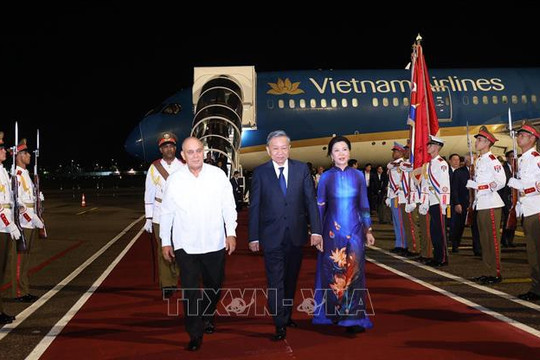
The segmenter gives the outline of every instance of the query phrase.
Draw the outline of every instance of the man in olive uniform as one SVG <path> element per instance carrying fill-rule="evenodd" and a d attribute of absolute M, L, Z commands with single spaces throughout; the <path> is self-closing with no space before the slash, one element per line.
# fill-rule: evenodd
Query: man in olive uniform
<path fill-rule="evenodd" d="M 30 294 L 29 272 L 30 264 L 30 257 L 34 238 L 38 235 L 36 228 L 40 229 L 45 226 L 34 210 L 35 200 L 34 186 L 27 167 L 31 161 L 31 154 L 27 146 L 26 139 L 22 139 L 17 146 L 16 165 L 16 173 L 18 185 L 19 217 L 20 224 L 23 229 L 27 247 L 26 251 L 18 253 L 15 242 L 11 242 L 11 264 L 10 264 L 12 283 L 12 295 L 15 301 L 29 303 L 37 300 L 37 296 Z M 44 200 L 43 195 L 39 194 L 42 202 Z"/>
<path fill-rule="evenodd" d="M 160 284 L 164 297 L 168 298 L 173 295 L 178 285 L 179 271 L 176 263 L 165 260 L 161 252 L 162 245 L 159 236 L 159 229 L 162 199 L 165 183 L 170 175 L 185 165 L 176 157 L 177 141 L 176 136 L 170 132 L 166 132 L 159 137 L 158 142 L 159 149 L 163 157 L 154 161 L 150 166 L 147 173 L 145 192 L 145 210 L 146 222 L 144 227 L 147 232 L 154 235 L 153 236 L 157 242 L 157 248 L 158 268 Z"/>
<path fill-rule="evenodd" d="M 495 284 L 501 282 L 502 278 L 501 272 L 500 243 L 500 236 L 499 227 L 504 203 L 498 193 L 506 184 L 506 176 L 501 163 L 490 151 L 492 145 L 498 140 L 488 130 L 485 126 L 482 126 L 475 138 L 475 148 L 478 153 L 478 158 L 476 159 L 474 180 L 468 180 L 466 187 L 471 189 L 475 189 L 475 198 L 473 206 L 477 213 L 476 217 L 482 252 L 482 259 L 488 275 L 483 275 L 474 279 L 474 280 L 486 285 Z"/>
<path fill-rule="evenodd" d="M 11 190 L 11 185 L 9 176 L 2 163 L 6 160 L 6 152 L 3 141 L 4 133 L 0 131 L 0 280 L 4 279 L 8 258 L 9 244 L 19 239 L 21 235 L 19 230 L 15 224 L 14 225 L 12 210 L 13 204 L 13 198 Z M 8 324 L 15 320 L 14 316 L 4 313 L 3 303 L 1 293 L 0 295 L 0 325 Z"/>
<path fill-rule="evenodd" d="M 519 205 L 516 210 L 518 216 L 523 215 L 523 226 L 526 238 L 528 261 L 531 268 L 531 276 L 532 282 L 530 291 L 518 296 L 521 299 L 531 301 L 540 300 L 540 154 L 536 148 L 538 140 L 540 137 L 540 132 L 536 127 L 526 121 L 518 131 L 517 142 L 522 151 L 522 155 L 518 161 L 518 169 L 517 178 L 511 178 L 507 185 L 519 191 Z"/>

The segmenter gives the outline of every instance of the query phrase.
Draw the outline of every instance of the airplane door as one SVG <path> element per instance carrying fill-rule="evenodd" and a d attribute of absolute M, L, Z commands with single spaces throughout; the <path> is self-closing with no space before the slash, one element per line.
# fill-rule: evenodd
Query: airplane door
<path fill-rule="evenodd" d="M 445 90 L 440 92 L 434 93 L 434 99 L 435 107 L 437 115 L 439 122 L 452 122 L 452 99 L 450 91 L 448 87 L 445 87 Z"/>

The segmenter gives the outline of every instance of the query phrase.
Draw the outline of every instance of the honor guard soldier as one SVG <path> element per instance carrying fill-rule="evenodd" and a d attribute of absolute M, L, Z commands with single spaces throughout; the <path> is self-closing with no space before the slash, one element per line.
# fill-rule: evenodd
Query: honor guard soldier
<path fill-rule="evenodd" d="M 518 161 L 518 167 L 517 178 L 511 178 L 507 185 L 519 191 L 519 202 L 516 211 L 518 218 L 523 214 L 523 226 L 526 238 L 528 261 L 531 268 L 531 273 L 532 285 L 530 291 L 518 296 L 521 299 L 531 301 L 540 300 L 540 154 L 536 149 L 540 136 L 539 129 L 526 121 L 518 131 L 517 138 L 517 143 L 522 151 L 522 155 Z"/>
<path fill-rule="evenodd" d="M 474 180 L 468 180 L 466 187 L 471 189 L 475 189 L 475 199 L 472 207 L 477 210 L 476 217 L 482 252 L 482 258 L 488 274 L 475 278 L 474 280 L 483 284 L 488 285 L 498 283 L 502 281 L 501 270 L 500 245 L 500 238 L 499 227 L 504 203 L 498 193 L 506 184 L 506 176 L 501 163 L 496 156 L 491 153 L 490 149 L 493 144 L 498 141 L 492 133 L 483 125 L 476 136 L 475 148 L 478 153 L 478 157 L 475 163 L 475 172 Z"/>
<path fill-rule="evenodd" d="M 10 263 L 12 282 L 12 296 L 19 302 L 34 302 L 38 297 L 29 293 L 30 289 L 29 276 L 30 255 L 32 249 L 33 239 L 37 236 L 38 232 L 36 228 L 40 229 L 45 226 L 39 217 L 34 211 L 35 197 L 34 186 L 27 167 L 31 161 L 31 154 L 28 149 L 26 139 L 22 139 L 17 146 L 16 163 L 16 172 L 18 187 L 19 217 L 20 224 L 23 229 L 27 247 L 25 251 L 17 251 L 16 243 L 12 241 L 11 248 L 11 265 Z M 43 195 L 39 194 L 41 201 L 44 201 Z"/>
<path fill-rule="evenodd" d="M 12 211 L 13 205 L 13 198 L 11 192 L 11 186 L 10 179 L 6 170 L 3 165 L 3 163 L 6 159 L 6 152 L 3 139 L 4 133 L 0 131 L 0 221 L 0 279 L 4 279 L 6 267 L 7 266 L 9 250 L 9 244 L 19 239 L 21 235 L 18 227 L 14 224 Z M 3 303 L 1 293 L 0 295 L 0 325 L 8 324 L 15 320 L 15 317 L 4 313 Z"/>
<path fill-rule="evenodd" d="M 386 205 L 391 208 L 393 225 L 395 234 L 395 247 L 391 252 L 402 254 L 407 254 L 407 235 L 406 235 L 404 219 L 402 213 L 401 208 L 405 206 L 406 199 L 402 181 L 403 179 L 403 173 L 399 166 L 403 161 L 406 150 L 404 146 L 398 142 L 394 142 L 394 146 L 392 148 L 392 153 L 393 161 L 387 164 L 389 182 L 386 203 Z"/>
<path fill-rule="evenodd" d="M 179 273 L 177 264 L 174 262 L 169 262 L 164 259 L 161 249 L 162 247 L 159 235 L 160 214 L 163 192 L 168 176 L 173 173 L 185 165 L 176 157 L 177 139 L 173 133 L 166 132 L 159 137 L 158 145 L 162 158 L 154 161 L 150 166 L 147 173 L 145 192 L 145 210 L 146 222 L 144 228 L 148 233 L 153 234 L 151 240 L 157 242 L 157 247 L 158 269 L 160 284 L 164 297 L 168 298 L 172 296 L 176 290 L 178 283 Z"/>
<path fill-rule="evenodd" d="M 425 215 L 429 212 L 430 224 L 430 232 L 433 249 L 433 260 L 427 264 L 436 267 L 448 265 L 448 261 L 445 218 L 448 205 L 450 204 L 450 188 L 449 167 L 447 163 L 439 154 L 440 149 L 444 146 L 444 141 L 437 137 L 430 135 L 429 138 L 427 151 L 431 158 L 430 162 L 424 165 L 422 173 L 421 187 L 422 191 L 419 209 L 420 214 Z"/>

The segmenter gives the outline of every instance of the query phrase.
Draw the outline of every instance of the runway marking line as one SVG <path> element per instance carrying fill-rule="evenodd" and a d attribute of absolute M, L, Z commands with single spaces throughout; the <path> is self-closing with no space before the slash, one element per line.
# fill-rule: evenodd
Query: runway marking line
<path fill-rule="evenodd" d="M 87 213 L 91 211 L 97 210 L 98 208 L 99 207 L 95 207 L 93 208 L 79 212 L 80 213 L 76 213 L 76 215 L 81 215 L 85 213 Z"/>

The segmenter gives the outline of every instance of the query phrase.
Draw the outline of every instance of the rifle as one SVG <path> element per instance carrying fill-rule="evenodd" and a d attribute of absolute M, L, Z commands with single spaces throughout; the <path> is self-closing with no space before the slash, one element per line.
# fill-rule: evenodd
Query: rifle
<path fill-rule="evenodd" d="M 473 206 L 475 198 L 475 190 L 471 188 L 469 191 L 469 205 L 467 209 L 465 225 L 468 226 L 472 226 L 474 223 L 475 212 L 474 211 Z M 474 160 L 472 150 L 472 145 L 470 139 L 469 126 L 467 120 L 466 127 L 467 143 L 469 152 L 470 160 L 470 164 L 469 171 L 471 180 L 474 180 Z"/>
<path fill-rule="evenodd" d="M 506 230 L 512 230 L 516 229 L 517 225 L 517 221 L 516 206 L 518 199 L 519 194 L 517 189 L 512 188 L 511 192 L 512 196 L 511 208 L 510 209 L 506 225 Z M 512 167 L 512 174 L 514 178 L 516 178 L 518 169 L 516 145 L 515 132 L 512 128 L 512 121 L 511 110 L 509 107 L 508 111 L 509 129 L 510 135 L 512 139 L 513 149 L 513 155 L 511 167 Z"/>
<path fill-rule="evenodd" d="M 17 253 L 25 253 L 28 249 L 23 229 L 20 223 L 20 211 L 18 197 L 18 191 L 19 189 L 17 176 L 16 171 L 16 159 L 18 143 L 18 124 L 19 123 L 15 122 L 15 144 L 12 149 L 12 159 L 13 161 L 11 170 L 11 174 L 13 205 L 13 219 L 14 223 L 20 231 L 21 236 L 17 242 Z"/>
<path fill-rule="evenodd" d="M 43 239 L 47 239 L 47 233 L 44 221 L 42 215 L 43 211 L 43 207 L 40 196 L 41 193 L 40 188 L 40 184 L 38 172 L 39 145 L 40 144 L 39 129 L 37 131 L 37 137 L 36 148 L 34 151 L 35 158 L 34 165 L 34 194 L 35 200 L 34 209 L 36 214 L 44 224 L 43 228 L 39 230 L 39 238 Z"/>

